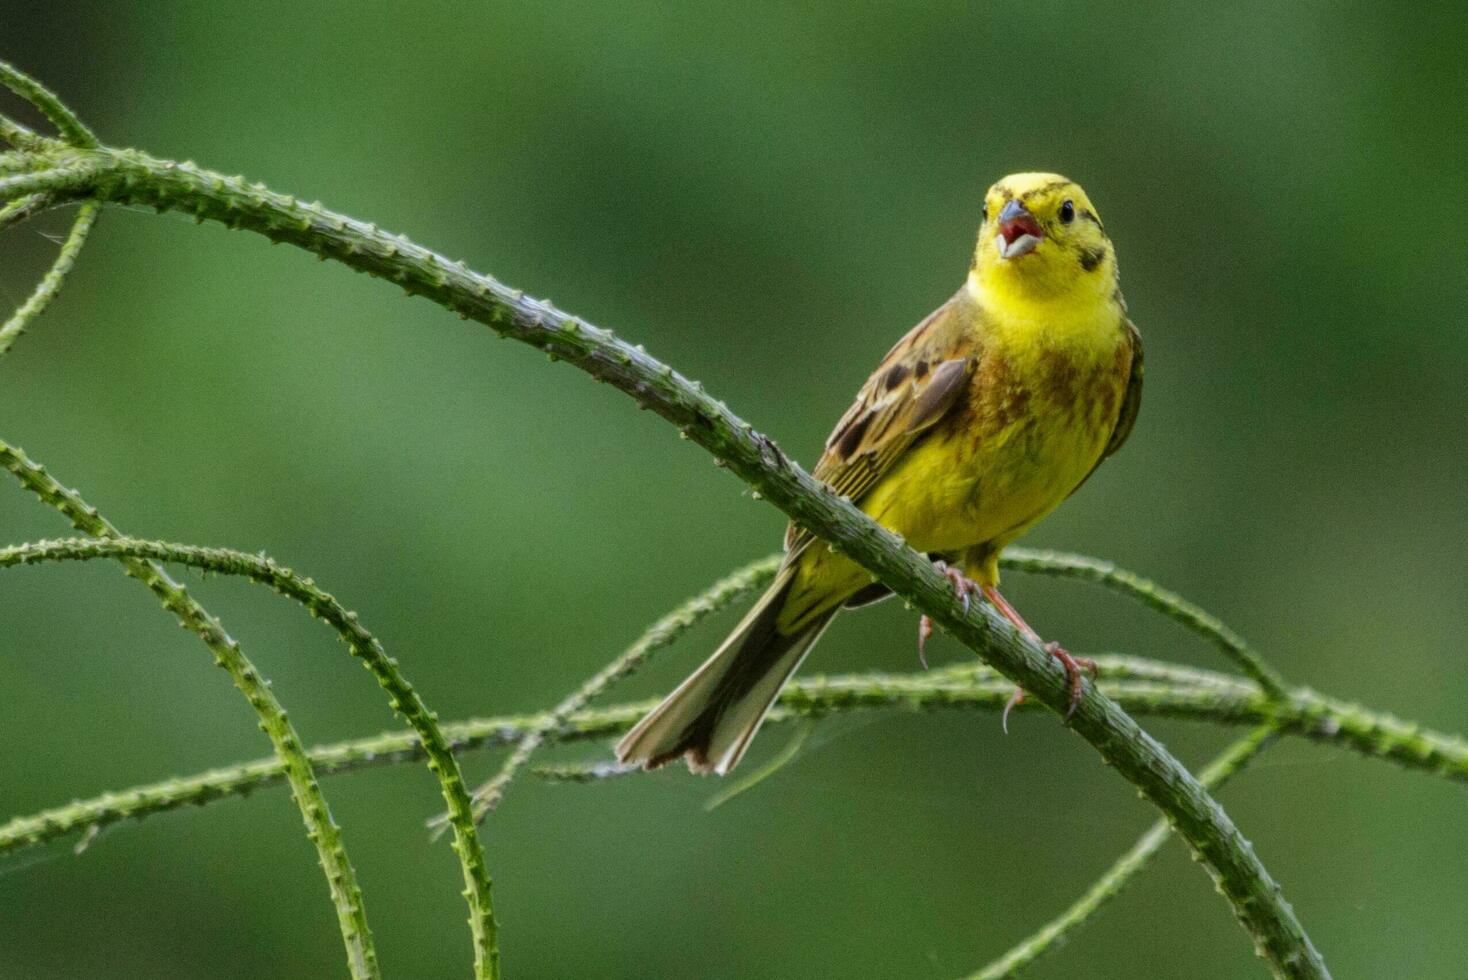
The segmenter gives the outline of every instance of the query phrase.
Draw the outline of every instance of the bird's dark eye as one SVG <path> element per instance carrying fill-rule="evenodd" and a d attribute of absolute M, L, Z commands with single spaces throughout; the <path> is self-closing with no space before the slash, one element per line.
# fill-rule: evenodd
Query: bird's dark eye
<path fill-rule="evenodd" d="M 988 213 L 987 208 L 987 201 L 981 207 L 981 223 L 986 222 Z"/>
<path fill-rule="evenodd" d="M 1074 219 L 1075 215 L 1075 208 L 1073 202 L 1067 199 L 1062 204 L 1059 212 L 1059 216 L 1062 223 L 1070 224 Z"/>

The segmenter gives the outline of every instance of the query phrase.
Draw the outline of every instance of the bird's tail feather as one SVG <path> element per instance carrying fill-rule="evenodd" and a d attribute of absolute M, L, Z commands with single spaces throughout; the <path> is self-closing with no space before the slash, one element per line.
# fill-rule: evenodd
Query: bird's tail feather
<path fill-rule="evenodd" d="M 775 629 L 793 577 L 793 569 L 787 569 L 772 585 L 713 655 L 619 741 L 616 751 L 620 761 L 654 768 L 685 755 L 692 772 L 726 774 L 738 763 L 786 681 L 797 668 L 840 607 L 818 615 L 789 635 Z"/>

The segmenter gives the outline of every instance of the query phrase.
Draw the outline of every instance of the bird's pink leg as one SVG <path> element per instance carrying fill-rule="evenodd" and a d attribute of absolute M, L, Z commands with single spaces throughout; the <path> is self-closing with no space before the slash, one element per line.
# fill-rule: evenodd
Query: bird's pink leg
<path fill-rule="evenodd" d="M 976 582 L 966 577 L 960 570 L 949 565 L 940 559 L 933 564 L 936 569 L 949 579 L 957 596 L 962 599 L 965 613 L 969 610 L 971 594 L 981 591 L 982 587 Z M 919 622 L 918 639 L 918 654 L 923 667 L 927 670 L 928 664 L 925 657 L 925 645 L 933 632 L 934 626 L 928 615 L 922 615 Z"/>
<path fill-rule="evenodd" d="M 1085 658 L 1073 657 L 1056 642 L 1046 643 L 994 586 L 986 585 L 980 587 L 983 595 L 1008 620 L 1025 635 L 1040 645 L 1048 653 L 1060 661 L 1066 672 L 1070 689 L 1069 705 L 1065 716 L 1067 720 L 1074 714 L 1082 694 L 1081 669 L 1085 667 L 1095 679 L 1097 668 L 1095 661 Z M 1002 725 L 1007 734 L 1007 721 L 1009 713 L 1013 707 L 1023 702 L 1025 694 L 1022 688 L 1017 688 L 1005 707 L 1002 717 Z"/>

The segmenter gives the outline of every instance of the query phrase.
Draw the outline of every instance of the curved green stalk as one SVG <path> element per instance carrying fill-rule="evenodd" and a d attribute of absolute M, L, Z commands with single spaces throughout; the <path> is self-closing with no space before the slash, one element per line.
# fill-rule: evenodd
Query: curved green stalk
<path fill-rule="evenodd" d="M 52 266 L 35 288 L 30 296 L 0 328 L 0 357 L 5 354 L 31 321 L 42 313 L 61 288 L 100 212 L 101 205 L 94 201 L 86 201 L 81 206 L 69 234 Z M 44 195 L 32 195 L 24 200 L 45 201 Z M 35 205 L 38 210 L 43 203 Z"/>
<path fill-rule="evenodd" d="M 563 764 L 540 765 L 531 770 L 532 775 L 546 782 L 553 783 L 592 783 L 634 774 L 643 770 L 642 765 L 618 763 L 614 760 L 604 760 L 599 762 Z"/>
<path fill-rule="evenodd" d="M 1065 671 L 1039 646 L 981 603 L 966 611 L 954 596 L 949 582 L 929 561 L 788 459 L 776 445 L 694 384 L 639 348 L 405 239 L 321 207 L 187 163 L 160 160 L 134 150 L 53 148 L 48 143 L 35 154 L 65 165 L 41 174 L 0 180 L 0 198 L 49 189 L 61 197 L 90 197 L 175 211 L 253 231 L 394 282 L 406 290 L 568 362 L 609 383 L 673 424 L 773 505 L 859 564 L 1060 716 L 1066 714 L 1070 701 Z M 1327 978 L 1328 970 L 1278 887 L 1244 836 L 1196 779 L 1116 704 L 1088 684 L 1068 724 L 1169 818 L 1198 855 L 1273 972 L 1280 977 Z"/>
<path fill-rule="evenodd" d="M 1128 656 L 1097 656 L 1101 688 L 1131 713 L 1233 726 L 1278 723 L 1282 733 L 1350 750 L 1421 772 L 1468 784 L 1468 741 L 1301 688 L 1292 689 L 1283 705 L 1273 703 L 1252 684 L 1217 672 L 1180 667 Z M 913 675 L 867 674 L 797 678 L 784 690 L 767 723 L 773 725 L 860 710 L 959 710 L 1002 711 L 1012 692 L 1012 684 L 987 665 L 975 665 Z M 248 794 L 281 781 L 283 773 L 278 759 L 263 759 L 106 794 L 9 821 L 0 828 L 0 855 L 123 821 Z M 330 775 L 419 760 L 425 756 L 415 733 L 393 732 L 312 749 L 309 756 L 319 774 Z M 455 752 L 476 751 L 519 744 L 529 732 L 545 729 L 551 713 L 469 720 L 440 726 Z M 578 711 L 547 731 L 546 741 L 557 744 L 603 741 L 620 736 L 658 702 L 646 700 L 600 709 Z M 604 776 L 605 762 L 590 766 Z M 1027 702 L 1017 710 L 1040 710 Z M 559 768 L 584 772 L 585 766 Z"/>
<path fill-rule="evenodd" d="M 25 150 L 43 151 L 47 149 L 45 140 L 26 127 L 0 114 L 0 139 L 12 146 Z"/>
<path fill-rule="evenodd" d="M 1060 940 L 1098 911 L 1100 907 L 1119 894 L 1132 877 L 1143 868 L 1171 835 L 1167 820 L 1159 819 L 1075 904 L 1004 954 L 970 976 L 968 980 L 1001 980 L 1017 975 L 1021 970 L 1056 946 Z M 1200 783 L 1215 791 L 1265 748 L 1276 735 L 1273 723 L 1260 726 L 1232 745 L 1199 773 Z"/>
<path fill-rule="evenodd" d="M 1145 578 L 1112 563 L 1082 555 L 1050 551 L 1040 551 L 1017 547 L 1008 549 L 1001 557 L 1001 567 L 1032 573 L 1079 579 L 1095 583 L 1132 598 L 1174 620 L 1213 643 L 1245 673 L 1277 699 L 1285 695 L 1286 683 L 1282 675 L 1265 661 L 1236 633 L 1215 617 L 1191 602 Z"/>
<path fill-rule="evenodd" d="M 0 201 L 6 202 L 38 192 L 51 193 L 59 199 L 64 198 L 73 199 L 89 197 L 84 188 L 96 177 L 92 167 L 80 165 L 69 166 L 35 170 L 0 179 Z"/>
<path fill-rule="evenodd" d="M 6 62 L 0 61 L 0 83 L 43 113 L 56 128 L 66 142 L 79 147 L 94 147 L 98 145 L 96 137 L 59 98 L 37 80 L 18 70 Z"/>
<path fill-rule="evenodd" d="M 747 594 L 768 584 L 778 569 L 782 556 L 774 555 L 752 563 L 722 579 L 703 593 L 689 600 L 651 625 L 638 640 L 554 708 L 536 727 L 525 733 L 495 776 L 474 792 L 475 820 L 481 820 L 499 804 L 510 782 L 551 732 L 561 727 L 568 718 L 616 682 L 636 670 L 656 651 L 670 645 L 700 621 Z M 439 816 L 431 824 L 438 825 L 445 819 Z"/>
<path fill-rule="evenodd" d="M 53 206 L 53 198 L 47 193 L 34 193 L 16 199 L 0 207 L 0 231 L 20 223 Z"/>
<path fill-rule="evenodd" d="M 454 849 L 461 862 L 471 914 L 469 919 L 475 942 L 476 976 L 497 977 L 499 973 L 496 928 L 492 905 L 491 884 L 473 816 L 473 806 L 451 747 L 429 709 L 373 635 L 358 623 L 357 616 L 312 582 L 265 557 L 234 551 L 118 537 L 106 539 L 74 539 L 39 542 L 0 549 L 0 569 L 19 565 L 103 559 L 128 559 L 179 564 L 219 574 L 247 577 L 295 601 L 336 630 L 354 656 L 362 660 L 389 695 L 390 706 L 413 727 L 430 769 L 439 781 L 448 811 L 447 821 L 454 833 Z"/>
<path fill-rule="evenodd" d="M 330 813 L 310 761 L 289 718 L 267 682 L 222 625 L 156 562 L 130 557 L 122 561 L 127 574 L 142 582 L 178 620 L 208 647 L 253 708 L 273 746 L 281 773 L 288 781 L 325 874 L 335 909 L 352 976 L 358 980 L 374 980 L 381 975 L 360 889 L 338 827 Z M 61 512 L 79 531 L 105 540 L 120 537 L 117 529 L 74 491 L 62 486 L 20 450 L 0 441 L 0 465 L 44 502 Z"/>

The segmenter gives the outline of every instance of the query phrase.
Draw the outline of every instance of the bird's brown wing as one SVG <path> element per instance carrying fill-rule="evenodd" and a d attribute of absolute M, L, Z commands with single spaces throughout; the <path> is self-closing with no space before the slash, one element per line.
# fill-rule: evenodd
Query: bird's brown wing
<path fill-rule="evenodd" d="M 1085 483 L 1106 458 L 1118 451 L 1130 435 L 1139 411 L 1142 393 L 1144 369 L 1143 347 L 1140 332 L 1129 319 L 1123 319 L 1123 325 L 1127 334 L 1130 350 L 1130 365 L 1127 386 L 1123 394 L 1116 422 L 1106 445 L 1099 459 L 1072 493 Z"/>
<path fill-rule="evenodd" d="M 941 419 L 956 403 L 967 385 L 979 357 L 974 333 L 966 322 L 967 310 L 960 295 L 941 306 L 893 346 L 832 432 L 812 474 L 855 503 L 861 499 L 923 431 Z M 786 533 L 787 556 L 793 557 L 812 541 L 810 533 L 792 523 Z"/>

